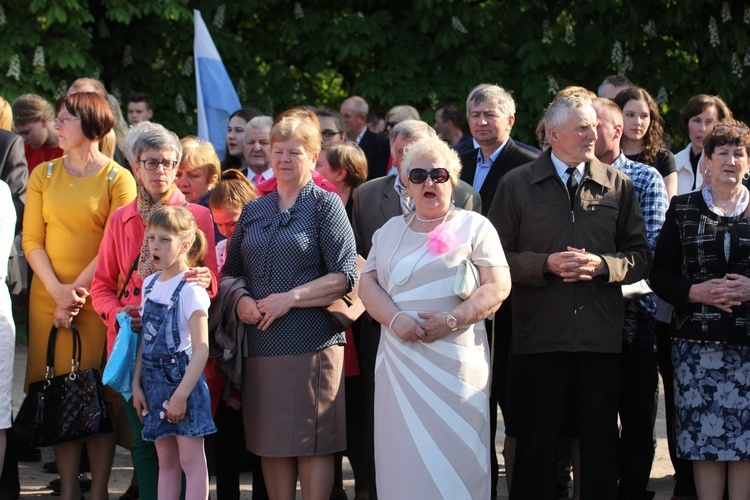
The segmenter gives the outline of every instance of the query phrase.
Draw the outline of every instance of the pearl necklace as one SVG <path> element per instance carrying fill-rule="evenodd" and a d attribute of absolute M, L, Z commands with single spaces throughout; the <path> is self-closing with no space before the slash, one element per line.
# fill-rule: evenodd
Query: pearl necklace
<path fill-rule="evenodd" d="M 443 216 L 433 219 L 421 219 L 415 211 L 415 216 L 410 219 L 405 226 L 388 260 L 387 266 L 387 270 L 390 281 L 395 283 L 398 286 L 403 286 L 409 281 L 417 265 L 421 259 L 421 257 L 415 261 L 407 276 L 402 281 L 394 281 L 392 273 L 392 261 L 409 227 L 415 218 L 419 221 L 425 223 L 437 222 L 438 221 L 444 222 L 450 215 L 456 206 L 452 203 L 448 211 Z"/>
<path fill-rule="evenodd" d="M 419 216 L 417 212 L 416 217 L 416 218 L 419 222 L 426 223 L 432 223 L 440 221 L 442 222 L 446 220 L 450 215 L 456 206 L 452 203 L 451 204 L 448 211 L 447 211 L 445 215 L 436 218 L 430 219 L 424 219 Z"/>

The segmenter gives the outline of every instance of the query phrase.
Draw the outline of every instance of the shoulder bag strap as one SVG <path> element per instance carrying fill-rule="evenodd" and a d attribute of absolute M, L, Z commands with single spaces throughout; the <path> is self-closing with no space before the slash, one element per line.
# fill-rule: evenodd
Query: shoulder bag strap
<path fill-rule="evenodd" d="M 140 256 L 140 252 L 138 254 L 133 262 L 123 283 L 122 289 L 119 292 L 117 297 L 119 301 L 124 293 L 133 273 L 138 267 L 139 260 Z"/>
<path fill-rule="evenodd" d="M 49 334 L 48 341 L 46 359 L 46 366 L 45 381 L 55 377 L 54 362 L 54 357 L 55 345 L 57 333 L 57 327 L 53 325 Z"/>
<path fill-rule="evenodd" d="M 79 369 L 81 360 L 82 352 L 82 344 L 80 335 L 79 331 L 75 325 L 75 323 L 71 323 L 71 327 L 70 328 L 72 336 L 73 353 L 71 363 L 71 374 L 75 374 Z"/>
<path fill-rule="evenodd" d="M 321 232 L 320 216 L 319 211 L 322 201 L 322 194 L 318 194 L 316 197 L 315 213 L 316 225 L 316 232 L 317 242 L 319 257 L 319 264 L 321 275 L 322 277 L 326 274 L 325 269 L 326 271 L 324 256 L 323 254 L 320 240 Z"/>

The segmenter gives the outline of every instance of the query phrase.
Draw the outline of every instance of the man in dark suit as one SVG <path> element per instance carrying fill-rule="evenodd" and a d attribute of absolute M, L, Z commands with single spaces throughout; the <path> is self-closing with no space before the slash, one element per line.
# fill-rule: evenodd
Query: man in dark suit
<path fill-rule="evenodd" d="M 485 84 L 471 91 L 467 103 L 470 132 L 480 146 L 460 155 L 462 166 L 461 179 L 472 185 L 480 194 L 482 199 L 483 215 L 486 215 L 494 198 L 498 183 L 503 176 L 512 169 L 536 159 L 537 155 L 528 150 L 518 147 L 510 136 L 515 120 L 515 104 L 511 95 L 499 86 Z M 492 493 L 496 497 L 498 464 L 495 446 L 495 439 L 497 427 L 497 407 L 499 403 L 505 417 L 507 431 L 513 431 L 506 411 L 505 392 L 507 376 L 507 363 L 510 346 L 512 293 L 496 314 L 496 340 L 492 346 L 495 362 L 490 400 Z M 504 448 L 507 470 L 512 471 L 512 457 L 513 443 L 507 443 Z M 492 331 L 492 326 L 489 321 L 486 326 L 488 332 Z"/>
<path fill-rule="evenodd" d="M 511 169 L 534 160 L 538 156 L 531 152 L 520 147 L 509 137 L 515 120 L 515 104 L 511 95 L 499 86 L 493 85 L 480 88 L 472 94 L 468 110 L 470 130 L 479 147 L 461 155 L 462 168 L 461 179 L 472 185 L 482 196 L 483 216 L 487 213 L 494 197 L 498 182 Z"/>
<path fill-rule="evenodd" d="M 366 257 L 369 253 L 373 234 L 391 218 L 413 210 L 408 198 L 404 197 L 405 186 L 396 174 L 388 176 L 368 181 L 354 191 L 352 222 L 358 253 Z M 374 374 L 375 362 L 380 336 L 380 325 L 365 313 L 358 322 L 359 330 L 359 341 L 357 345 L 361 371 L 367 386 L 369 454 L 368 458 L 370 470 L 370 500 L 376 500 L 373 449 L 373 431 L 372 426 L 374 395 Z M 399 170 L 404 154 L 404 148 L 424 137 L 436 137 L 436 131 L 426 123 L 418 120 L 406 120 L 396 125 L 391 131 L 390 150 L 394 160 L 394 164 Z M 482 202 L 479 193 L 466 183 L 459 180 L 454 191 L 454 200 L 456 207 L 481 213 Z"/>
<path fill-rule="evenodd" d="M 388 139 L 370 131 L 366 125 L 369 107 L 366 101 L 358 96 L 352 96 L 344 101 L 339 109 L 344 121 L 348 140 L 359 145 L 365 155 L 368 165 L 368 180 L 385 176 L 387 172 L 390 153 L 390 147 Z"/>

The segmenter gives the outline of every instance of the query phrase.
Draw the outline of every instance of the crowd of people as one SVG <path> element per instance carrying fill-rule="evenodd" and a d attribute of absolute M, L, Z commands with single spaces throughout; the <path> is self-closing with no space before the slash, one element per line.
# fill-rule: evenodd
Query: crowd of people
<path fill-rule="evenodd" d="M 750 498 L 750 325 L 747 308 L 750 301 L 750 130 L 720 97 L 700 93 L 685 103 L 680 121 L 688 146 L 673 155 L 659 107 L 649 92 L 618 75 L 607 77 L 595 92 L 581 87 L 563 88 L 542 114 L 533 146 L 512 137 L 517 111 L 511 93 L 495 84 L 477 84 L 463 104 L 447 103 L 435 112 L 434 128 L 410 105 L 395 106 L 381 120 L 358 95 L 345 99 L 338 110 L 301 105 L 272 117 L 253 107 L 238 109 L 228 119 L 224 159 L 207 140 L 178 136 L 161 125 L 147 93 L 131 94 L 125 113 L 99 80 L 80 78 L 52 105 L 39 95 L 24 94 L 11 103 L 0 101 L 0 257 L 7 258 L 10 289 L 23 298 L 27 274 L 28 348 L 25 387 L 45 378 L 49 329 L 79 329 L 82 337 L 80 369 L 102 369 L 113 350 L 123 312 L 140 338 L 131 392 L 104 391 L 114 432 L 54 445 L 57 492 L 65 499 L 106 499 L 116 445 L 130 449 L 134 466 L 131 485 L 121 499 L 207 499 L 210 472 L 216 475 L 216 498 L 240 499 L 240 469 L 245 462 L 253 469 L 253 498 L 294 499 L 298 479 L 304 499 L 345 499 L 341 461 L 346 455 L 355 477 L 355 499 L 477 499 L 498 497 L 497 423 L 499 407 L 505 426 L 503 452 L 509 497 L 514 500 L 591 499 L 649 500 L 659 371 L 664 381 L 669 449 L 676 480 L 672 500 Z M 0 491 L 19 491 L 15 455 L 33 459 L 35 450 L 12 439 L 11 382 L 15 330 L 8 289 L 2 288 L 0 302 Z M 350 327 L 339 328 L 328 318 L 327 307 L 355 290 L 367 310 Z M 69 372 L 70 344 L 58 337 L 54 367 L 59 374 Z"/>

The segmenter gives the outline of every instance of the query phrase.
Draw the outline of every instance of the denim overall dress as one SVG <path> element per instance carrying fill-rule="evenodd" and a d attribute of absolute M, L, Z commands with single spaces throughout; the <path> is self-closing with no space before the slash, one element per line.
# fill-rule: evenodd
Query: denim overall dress
<path fill-rule="evenodd" d="M 165 406 L 183 379 L 192 353 L 191 346 L 177 353 L 180 342 L 178 316 L 180 292 L 185 284 L 182 280 L 174 291 L 170 299 L 170 304 L 163 304 L 152 301 L 148 297 L 160 273 L 156 273 L 144 290 L 145 304 L 142 313 L 142 385 L 147 399 L 149 413 L 144 417 L 143 440 L 154 441 L 169 435 L 189 437 L 199 437 L 217 432 L 212 418 L 210 396 L 205 378 L 202 374 L 187 400 L 184 420 L 178 423 L 169 422 L 165 415 L 167 411 Z"/>

